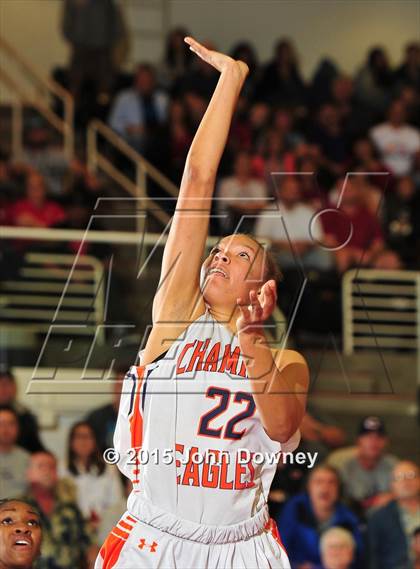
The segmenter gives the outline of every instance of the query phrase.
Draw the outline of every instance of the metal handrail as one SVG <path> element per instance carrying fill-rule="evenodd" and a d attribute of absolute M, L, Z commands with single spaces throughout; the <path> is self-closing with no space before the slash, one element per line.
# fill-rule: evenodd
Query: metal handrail
<path fill-rule="evenodd" d="M 85 326 L 76 326 L 79 335 L 96 332 L 100 343 L 104 342 L 105 338 L 103 329 L 99 326 L 103 323 L 104 313 L 104 292 L 101 286 L 104 271 L 102 263 L 94 257 L 86 255 L 78 256 L 77 263 L 86 270 L 74 270 L 75 256 L 71 254 L 37 253 L 32 252 L 24 254 L 25 263 L 36 266 L 32 268 L 23 266 L 20 270 L 21 281 L 10 281 L 3 280 L 1 290 L 1 316 L 7 321 L 2 321 L 2 327 L 11 328 L 19 327 L 34 332 L 48 331 L 53 323 L 58 324 L 57 329 L 58 333 L 66 331 L 66 326 L 62 326 L 62 321 L 81 323 Z M 70 278 L 85 278 L 83 293 L 91 296 L 87 298 L 80 298 L 80 290 L 70 286 Z M 86 311 L 93 307 L 94 324 L 86 323 Z M 64 298 L 64 290 L 68 296 Z M 77 293 L 76 297 L 70 296 Z"/>
<path fill-rule="evenodd" d="M 403 270 L 351 269 L 344 274 L 342 282 L 343 337 L 344 354 L 352 354 L 357 347 L 372 348 L 413 349 L 420 350 L 420 272 Z"/>
<path fill-rule="evenodd" d="M 168 193 L 172 197 L 177 198 L 179 190 L 176 185 L 172 182 L 152 164 L 128 144 L 125 140 L 109 127 L 98 119 L 94 119 L 89 123 L 87 133 L 87 143 L 88 167 L 92 172 L 96 172 L 98 167 L 103 169 L 114 181 L 125 189 L 131 196 L 146 200 L 140 204 L 142 208 L 146 207 L 162 224 L 166 224 L 170 218 L 168 214 L 154 202 L 147 197 L 147 177 L 149 177 Z M 104 137 L 108 143 L 117 149 L 126 157 L 132 161 L 136 169 L 136 183 L 133 182 L 113 165 L 98 149 L 98 134 Z"/>
<path fill-rule="evenodd" d="M 24 101 L 36 107 L 51 124 L 63 135 L 65 152 L 69 160 L 73 159 L 74 151 L 74 100 L 72 94 L 54 80 L 44 77 L 32 64 L 32 63 L 13 47 L 4 37 L 0 36 L 0 52 L 6 53 L 13 61 L 24 73 L 26 78 L 36 85 L 40 94 L 42 93 L 43 102 L 28 96 L 6 72 L 2 70 L 2 79 L 19 97 L 21 103 Z M 45 93 L 56 96 L 62 102 L 64 111 L 64 120 L 51 110 L 45 100 Z M 21 137 L 22 133 L 13 133 Z"/>

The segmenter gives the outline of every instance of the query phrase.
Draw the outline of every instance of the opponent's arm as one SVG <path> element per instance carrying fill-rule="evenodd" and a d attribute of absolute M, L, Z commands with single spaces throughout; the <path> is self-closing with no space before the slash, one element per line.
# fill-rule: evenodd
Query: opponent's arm
<path fill-rule="evenodd" d="M 185 315 L 199 293 L 199 273 L 208 230 L 209 215 L 217 170 L 226 142 L 236 102 L 248 71 L 247 65 L 218 52 L 207 49 L 190 37 L 184 40 L 190 45 L 190 49 L 220 72 L 220 76 L 217 86 L 194 138 L 187 157 L 178 199 L 163 257 L 160 283 L 154 300 L 153 313 L 154 322 L 159 319 L 159 315 L 164 309 L 166 320 L 169 316 Z"/>
<path fill-rule="evenodd" d="M 260 415 L 264 428 L 271 439 L 285 443 L 297 431 L 305 413 L 307 392 L 309 383 L 309 372 L 305 359 L 297 352 L 286 350 L 274 352 L 271 350 L 264 332 L 263 323 L 273 311 L 276 304 L 275 282 L 271 280 L 263 285 L 259 298 L 255 291 L 251 291 L 248 306 L 243 305 L 242 300 L 237 299 L 241 314 L 237 321 L 238 337 L 241 351 L 245 358 L 247 371 L 253 390 L 253 396 Z"/>

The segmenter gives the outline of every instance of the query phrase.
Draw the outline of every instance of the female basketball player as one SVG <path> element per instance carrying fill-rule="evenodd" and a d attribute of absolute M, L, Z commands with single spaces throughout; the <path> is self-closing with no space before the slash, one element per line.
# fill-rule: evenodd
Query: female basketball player
<path fill-rule="evenodd" d="M 309 371 L 302 356 L 292 351 L 272 352 L 264 333 L 263 324 L 276 306 L 275 282 L 272 278 L 272 264 L 259 243 L 245 235 L 235 235 L 223 238 L 202 264 L 217 168 L 225 145 L 235 105 L 248 70 L 245 64 L 220 53 L 209 50 L 191 38 L 185 38 L 191 50 L 220 72 L 219 82 L 196 134 L 187 158 L 176 209 L 164 252 L 161 277 L 153 306 L 153 327 L 141 357 L 140 367 L 132 367 L 125 378 L 114 442 L 120 456 L 119 467 L 133 482 L 133 491 L 128 500 L 127 512 L 104 543 L 96 564 L 97 569 L 132 568 L 290 568 L 287 556 L 267 512 L 266 500 L 276 465 L 271 458 L 278 455 L 284 444 L 295 447 L 299 425 L 304 414 Z"/>
<path fill-rule="evenodd" d="M 19 499 L 4 499 L 0 501 L 0 569 L 32 569 L 34 563 L 40 552 L 42 537 L 42 532 L 39 513 L 33 506 Z"/>

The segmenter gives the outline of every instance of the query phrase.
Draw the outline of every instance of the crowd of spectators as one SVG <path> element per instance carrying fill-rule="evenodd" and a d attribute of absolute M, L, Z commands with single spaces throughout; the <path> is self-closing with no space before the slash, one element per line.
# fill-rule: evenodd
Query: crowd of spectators
<path fill-rule="evenodd" d="M 312 466 L 291 462 L 281 455 L 269 497 L 270 512 L 278 526 L 293 569 L 418 569 L 420 561 L 419 533 L 420 529 L 420 487 L 419 470 L 416 464 L 387 453 L 388 437 L 384 421 L 376 416 L 367 416 L 361 421 L 354 445 L 346 446 L 347 434 L 335 424 L 315 416 L 310 408 L 302 424 L 302 441 L 296 452 L 312 450 L 319 453 Z M 70 569 L 91 567 L 101 543 L 125 510 L 126 499 L 131 490 L 131 481 L 121 479 L 116 466 L 104 463 L 103 450 L 112 446 L 112 435 L 115 428 L 123 374 L 122 367 L 117 373 L 109 403 L 93 410 L 70 427 L 63 455 L 58 458 L 43 446 L 35 417 L 17 401 L 15 378 L 9 369 L 0 372 L 0 499 L 20 498 L 33 505 L 40 514 L 43 533 L 41 554 L 37 567 L 44 569 Z"/>
<path fill-rule="evenodd" d="M 220 235 L 237 231 L 254 233 L 263 241 L 268 238 L 283 274 L 282 291 L 278 294 L 281 309 L 287 316 L 303 269 L 314 288 L 307 287 L 295 323 L 295 333 L 312 325 L 340 333 L 339 302 L 340 275 L 354 267 L 417 270 L 420 266 L 420 45 L 414 41 L 407 44 L 401 63 L 393 68 L 384 47 L 373 47 L 353 78 L 343 72 L 333 59 L 322 59 L 310 80 L 303 78 L 296 49 L 290 40 L 282 39 L 276 42 L 271 60 L 259 63 L 255 46 L 243 41 L 232 48 L 231 56 L 245 60 L 251 69 L 237 107 L 219 170 L 210 226 L 211 234 Z M 168 35 L 162 64 L 139 63 L 132 77 L 118 72 L 109 55 L 124 30 L 113 2 L 104 3 L 101 18 L 87 8 L 70 1 L 65 3 L 63 31 L 73 50 L 65 84 L 75 96 L 77 115 L 81 112 L 86 120 L 76 122 L 79 140 L 84 140 L 88 119 L 100 115 L 123 138 L 179 186 L 189 146 L 218 80 L 218 72 L 191 53 L 183 39 L 188 31 L 177 27 Z M 18 226 L 85 228 L 96 199 L 107 192 L 107 182 L 90 173 L 82 159 L 70 163 L 43 122 L 33 116 L 25 125 L 25 148 L 18 164 L 4 153 L 0 155 L 0 223 Z M 96 254 L 106 262 L 110 252 L 85 243 L 83 253 Z M 1 267 L 13 272 L 17 261 L 2 251 Z M 133 173 L 121 157 L 109 155 L 114 164 L 129 176 Z M 69 243 L 59 252 L 76 252 L 81 243 Z M 162 190 L 149 183 L 150 196 L 162 198 Z M 97 106 L 84 109 L 93 90 Z M 30 242 L 15 244 L 18 254 L 28 249 Z M 312 307 L 322 305 L 322 320 Z M 93 75 L 91 67 L 96 57 L 99 63 Z M 169 212 L 174 204 L 159 202 Z M 93 20 L 95 30 L 87 34 Z"/>

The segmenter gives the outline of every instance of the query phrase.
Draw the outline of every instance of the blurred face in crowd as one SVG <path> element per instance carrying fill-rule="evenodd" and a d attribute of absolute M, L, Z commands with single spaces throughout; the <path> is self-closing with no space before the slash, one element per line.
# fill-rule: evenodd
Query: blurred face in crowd
<path fill-rule="evenodd" d="M 415 188 L 414 181 L 411 177 L 407 176 L 402 178 L 398 181 L 396 190 L 398 195 L 404 200 L 408 200 L 412 198 L 415 192 Z"/>
<path fill-rule="evenodd" d="M 135 79 L 135 86 L 138 91 L 143 95 L 150 95 L 153 91 L 155 87 L 155 78 L 153 72 L 149 69 L 139 65 Z"/>
<path fill-rule="evenodd" d="M 9 405 L 15 399 L 16 395 L 16 385 L 14 381 L 7 375 L 0 375 L 0 405 Z"/>
<path fill-rule="evenodd" d="M 420 43 L 416 42 L 415 43 L 411 43 L 407 45 L 405 53 L 406 55 L 406 61 L 409 66 L 416 66 L 420 67 Z"/>
<path fill-rule="evenodd" d="M 416 464 L 409 461 L 402 461 L 396 465 L 393 472 L 392 483 L 392 490 L 396 498 L 400 500 L 409 499 L 414 499 L 418 497 L 420 492 L 420 486 L 419 469 Z"/>
<path fill-rule="evenodd" d="M 324 104 L 319 111 L 318 118 L 320 125 L 327 129 L 337 128 L 339 124 L 339 118 L 337 110 L 334 105 L 328 104 Z"/>
<path fill-rule="evenodd" d="M 72 450 L 75 454 L 80 460 L 88 459 L 95 450 L 96 448 L 96 441 L 94 433 L 90 426 L 86 424 L 83 424 L 78 426 L 74 429 L 70 443 Z"/>
<path fill-rule="evenodd" d="M 39 517 L 38 513 L 31 508 L 31 506 L 21 501 L 13 500 L 5 503 L 0 506 L 0 569 L 30 569 L 40 550 L 42 535 Z"/>
<path fill-rule="evenodd" d="M 322 467 L 313 471 L 308 482 L 308 491 L 311 502 L 315 512 L 318 510 L 332 510 L 339 497 L 339 484 L 336 473 L 329 469 L 323 468 Z"/>
<path fill-rule="evenodd" d="M 234 168 L 234 172 L 235 176 L 242 178 L 249 178 L 251 171 L 250 159 L 248 154 L 243 152 L 239 152 L 235 159 Z"/>
<path fill-rule="evenodd" d="M 35 204 L 39 206 L 45 201 L 46 195 L 46 191 L 45 184 L 43 178 L 38 173 L 33 173 L 29 175 L 26 186 L 26 195 L 28 200 Z"/>
<path fill-rule="evenodd" d="M 372 68 L 376 70 L 384 70 L 389 69 L 389 60 L 387 55 L 383 48 L 374 48 L 370 53 L 369 57 L 370 63 Z"/>
<path fill-rule="evenodd" d="M 278 191 L 278 194 L 282 202 L 286 207 L 290 207 L 298 203 L 301 199 L 301 195 L 300 186 L 298 182 L 294 177 L 289 176 L 280 182 L 280 187 Z"/>
<path fill-rule="evenodd" d="M 13 412 L 5 409 L 0 411 L 0 447 L 7 450 L 13 447 L 16 443 L 18 437 L 19 431 L 19 426 L 17 418 Z"/>
<path fill-rule="evenodd" d="M 325 539 L 322 550 L 322 557 L 323 567 L 326 569 L 349 569 L 354 557 L 354 547 L 351 541 L 338 533 L 330 533 Z"/>
<path fill-rule="evenodd" d="M 387 437 L 379 433 L 374 432 L 370 432 L 359 435 L 357 442 L 358 449 L 360 457 L 365 460 L 371 462 L 375 463 L 379 461 L 383 454 L 387 446 Z"/>
<path fill-rule="evenodd" d="M 362 202 L 362 197 L 360 192 L 360 188 L 349 178 L 343 178 L 337 181 L 336 187 L 342 192 L 342 197 L 340 207 L 341 210 L 351 215 L 361 206 Z"/>
<path fill-rule="evenodd" d="M 45 489 L 49 490 L 53 490 L 57 483 L 58 478 L 57 471 L 57 466 L 55 457 L 45 452 L 37 452 L 31 455 L 27 475 L 28 483 L 40 486 Z"/>
<path fill-rule="evenodd" d="M 353 83 L 350 77 L 340 76 L 333 81 L 332 88 L 334 99 L 339 102 L 348 102 L 352 96 L 353 90 Z"/>
<path fill-rule="evenodd" d="M 274 125 L 275 129 L 286 133 L 291 130 L 292 122 L 292 118 L 291 113 L 283 109 L 279 109 L 275 114 L 274 119 Z"/>
<path fill-rule="evenodd" d="M 282 40 L 276 45 L 275 54 L 276 61 L 278 65 L 286 66 L 294 64 L 296 60 L 296 56 L 294 50 L 291 43 L 287 40 Z"/>
<path fill-rule="evenodd" d="M 250 111 L 249 118 L 251 125 L 255 128 L 259 128 L 265 125 L 265 124 L 268 119 L 270 112 L 269 106 L 263 103 L 256 103 L 251 107 Z"/>
<path fill-rule="evenodd" d="M 370 140 L 366 138 L 364 138 L 357 141 L 354 146 L 354 154 L 356 159 L 360 162 L 366 162 L 372 160 L 374 157 L 374 149 L 372 144 Z"/>
<path fill-rule="evenodd" d="M 400 126 L 405 123 L 406 118 L 405 105 L 400 101 L 395 101 L 391 106 L 389 110 L 389 122 L 394 126 Z"/>

